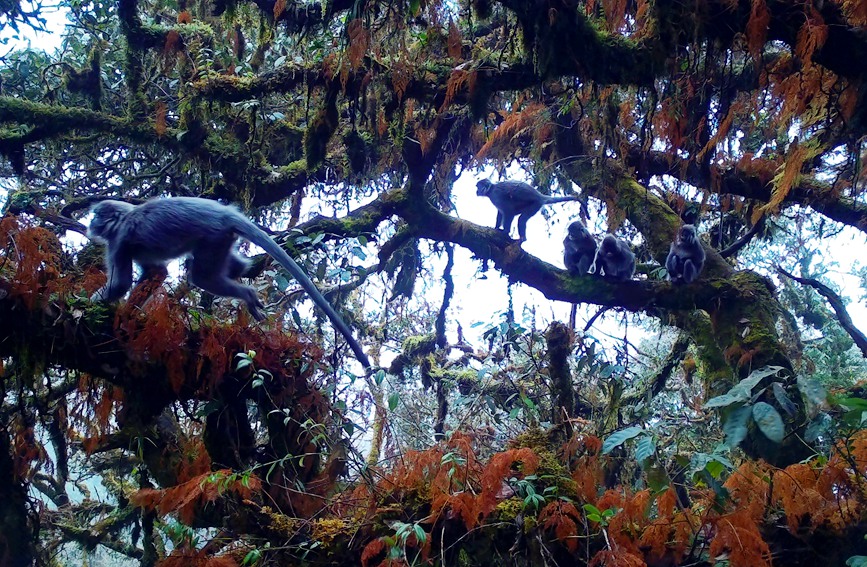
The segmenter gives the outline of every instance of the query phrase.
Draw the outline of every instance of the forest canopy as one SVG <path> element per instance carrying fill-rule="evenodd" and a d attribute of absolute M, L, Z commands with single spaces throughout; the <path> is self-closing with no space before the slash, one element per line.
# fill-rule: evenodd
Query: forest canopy
<path fill-rule="evenodd" d="M 867 134 L 867 4 L 859 0 L 540 0 L 409 1 L 60 0 L 66 24 L 53 50 L 21 46 L 53 16 L 39 3 L 11 0 L 0 7 L 0 197 L 0 526 L 0 564 L 259 565 L 816 565 L 867 565 L 867 421 L 865 316 L 867 203 L 864 139 Z M 368 369 L 296 280 L 259 248 L 241 245 L 251 264 L 227 269 L 253 288 L 266 318 L 259 322 L 239 301 L 204 291 L 194 262 L 141 266 L 130 294 L 118 301 L 99 301 L 108 270 L 104 247 L 85 237 L 95 204 L 111 199 L 135 206 L 165 197 L 197 197 L 233 205 L 262 229 L 309 275 L 373 364 Z M 580 219 L 595 246 L 609 233 L 635 258 L 634 275 L 613 278 L 601 247 L 590 274 L 564 263 L 567 229 Z M 683 253 L 669 252 L 695 226 L 700 267 L 684 280 Z M 529 183 L 534 204 L 509 227 L 519 184 Z"/>

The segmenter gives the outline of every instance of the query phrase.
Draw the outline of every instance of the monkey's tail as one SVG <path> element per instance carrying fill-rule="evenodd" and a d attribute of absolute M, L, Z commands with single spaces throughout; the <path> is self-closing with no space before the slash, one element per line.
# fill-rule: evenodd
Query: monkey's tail
<path fill-rule="evenodd" d="M 574 196 L 555 197 L 549 196 L 545 196 L 546 200 L 545 199 L 545 204 L 551 204 L 570 201 L 576 201 L 579 199 Z"/>
<path fill-rule="evenodd" d="M 336 329 L 343 335 L 356 357 L 366 369 L 370 369 L 371 365 L 365 353 L 353 336 L 351 331 L 329 302 L 315 286 L 300 266 L 266 233 L 251 222 L 247 224 L 242 222 L 237 222 L 235 228 L 238 234 L 249 240 L 264 249 L 270 256 L 276 260 L 291 274 L 307 293 L 317 306 L 324 311 Z"/>

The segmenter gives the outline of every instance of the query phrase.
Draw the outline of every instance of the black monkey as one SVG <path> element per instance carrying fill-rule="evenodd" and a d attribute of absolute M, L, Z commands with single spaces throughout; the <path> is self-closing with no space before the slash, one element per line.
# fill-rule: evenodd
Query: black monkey
<path fill-rule="evenodd" d="M 593 269 L 594 273 L 616 281 L 626 281 L 632 278 L 635 268 L 635 256 L 627 244 L 610 234 L 606 234 L 599 247 L 595 257 Z"/>
<path fill-rule="evenodd" d="M 189 276 L 193 284 L 215 295 L 242 299 L 255 320 L 264 320 L 260 302 L 253 288 L 233 281 L 244 273 L 250 264 L 249 260 L 233 252 L 237 238 L 242 237 L 261 247 L 284 267 L 300 284 L 318 307 L 324 311 L 336 329 L 344 336 L 357 358 L 366 368 L 370 367 L 369 361 L 348 327 L 298 265 L 275 241 L 235 208 L 207 199 L 191 197 L 171 197 L 151 200 L 138 206 L 119 201 L 105 200 L 95 205 L 92 210 L 94 216 L 88 228 L 88 236 L 106 244 L 107 284 L 93 295 L 92 299 L 112 301 L 121 298 L 133 284 L 132 262 L 138 263 L 145 271 L 150 267 L 163 266 L 170 260 L 186 255 L 191 255 Z"/>
<path fill-rule="evenodd" d="M 477 195 L 487 197 L 497 209 L 497 214 L 495 228 L 502 228 L 506 233 L 510 233 L 512 222 L 515 216 L 518 216 L 518 228 L 520 241 L 526 240 L 526 224 L 529 218 L 536 214 L 543 205 L 576 200 L 576 197 L 552 197 L 543 195 L 526 183 L 517 181 L 505 181 L 494 183 L 487 179 L 477 181 Z"/>
<path fill-rule="evenodd" d="M 567 230 L 567 235 L 564 241 L 564 263 L 566 268 L 570 273 L 580 275 L 586 274 L 594 261 L 597 248 L 597 244 L 594 237 L 590 234 L 584 225 L 581 221 L 576 220 L 570 224 Z"/>
<path fill-rule="evenodd" d="M 697 236 L 695 225 L 685 224 L 679 230 L 676 240 L 671 244 L 669 253 L 666 260 L 666 267 L 669 279 L 674 283 L 691 283 L 696 280 L 703 267 L 706 255 Z"/>

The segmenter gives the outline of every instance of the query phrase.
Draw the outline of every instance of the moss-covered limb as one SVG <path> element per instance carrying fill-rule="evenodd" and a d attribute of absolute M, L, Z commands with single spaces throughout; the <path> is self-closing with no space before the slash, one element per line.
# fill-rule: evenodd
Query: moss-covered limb
<path fill-rule="evenodd" d="M 41 519 L 44 525 L 42 529 L 56 530 L 62 535 L 64 540 L 76 543 L 87 549 L 92 549 L 99 545 L 130 558 L 140 559 L 143 554 L 142 550 L 119 538 L 118 534 L 122 531 L 132 527 L 140 513 L 140 509 L 128 505 L 110 515 L 104 520 L 91 524 L 95 517 L 90 511 L 91 503 L 87 501 L 69 508 L 49 511 L 41 515 Z"/>
<path fill-rule="evenodd" d="M 86 109 L 41 104 L 14 97 L 0 96 L 0 122 L 24 125 L 38 129 L 42 139 L 55 138 L 66 136 L 72 131 L 104 132 L 128 139 L 145 142 L 155 142 L 157 137 L 153 127 L 133 121 Z"/>
<path fill-rule="evenodd" d="M 710 309 L 717 304 L 721 294 L 738 294 L 738 290 L 723 280 L 714 280 L 715 286 L 706 285 L 674 286 L 667 282 L 633 280 L 621 283 L 613 283 L 591 275 L 576 277 L 523 251 L 519 242 L 508 237 L 502 231 L 481 226 L 448 216 L 427 205 L 413 202 L 401 204 L 396 212 L 415 228 L 415 233 L 418 237 L 455 243 L 471 251 L 479 259 L 493 260 L 498 270 L 514 279 L 537 289 L 550 299 L 572 303 L 589 303 L 603 306 L 620 307 L 633 311 L 661 308 L 679 310 Z"/>
<path fill-rule="evenodd" d="M 549 371 L 555 398 L 553 422 L 559 424 L 572 416 L 574 409 L 574 393 L 571 373 L 568 362 L 572 350 L 573 336 L 570 328 L 560 322 L 554 321 L 545 332 L 545 338 L 547 345 L 547 354 L 549 361 Z"/>
<path fill-rule="evenodd" d="M 634 151 L 629 154 L 627 162 L 636 167 L 640 164 L 648 175 L 668 175 L 721 195 L 729 194 L 769 202 L 773 189 L 770 181 L 778 164 L 757 158 L 752 161 L 751 171 L 746 171 L 736 163 L 723 166 L 712 164 L 704 170 L 692 160 L 684 160 L 658 152 L 644 152 Z M 810 175 L 803 174 L 785 197 L 784 203 L 807 206 L 831 219 L 867 232 L 867 206 L 848 197 L 842 196 L 830 185 Z M 755 171 L 771 172 L 760 177 Z"/>
<path fill-rule="evenodd" d="M 651 85 L 654 79 L 664 68 L 669 52 L 653 42 L 637 43 L 618 35 L 605 33 L 595 28 L 584 13 L 583 8 L 576 3 L 551 0 L 540 2 L 528 2 L 521 0 L 500 0 L 501 4 L 513 12 L 520 23 L 523 33 L 525 47 L 535 60 L 539 74 L 543 77 L 573 75 L 602 84 L 618 84 Z"/>
<path fill-rule="evenodd" d="M 373 234 L 380 223 L 397 213 L 401 202 L 405 201 L 406 195 L 403 190 L 395 190 L 381 195 L 371 203 L 362 206 L 342 217 L 338 218 L 319 216 L 297 226 L 295 230 L 301 230 L 306 234 L 323 232 L 331 238 L 342 238 Z"/>
<path fill-rule="evenodd" d="M 304 187 L 310 177 L 295 164 L 284 166 L 276 176 L 269 167 L 252 162 L 249 152 L 233 138 L 215 133 L 208 133 L 203 140 L 196 142 L 179 130 L 169 129 L 162 135 L 158 134 L 153 124 L 148 121 L 131 117 L 119 117 L 86 109 L 33 103 L 19 98 L 0 96 L 0 122 L 21 124 L 31 128 L 26 139 L 31 142 L 48 139 L 68 137 L 70 132 L 90 132 L 106 134 L 121 140 L 161 146 L 167 150 L 224 172 L 225 178 L 231 185 L 222 185 L 223 193 L 216 195 L 238 201 L 240 191 L 252 183 L 251 191 L 256 195 L 255 205 L 265 206 L 285 198 Z"/>

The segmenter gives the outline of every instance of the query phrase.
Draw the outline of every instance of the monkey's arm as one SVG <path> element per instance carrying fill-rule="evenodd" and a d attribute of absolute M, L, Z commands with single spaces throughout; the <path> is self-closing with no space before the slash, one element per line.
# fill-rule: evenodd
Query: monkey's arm
<path fill-rule="evenodd" d="M 110 250 L 106 255 L 107 282 L 105 286 L 93 294 L 91 299 L 95 301 L 99 300 L 112 301 L 119 299 L 131 288 L 133 279 L 132 258 L 121 249 Z"/>
<path fill-rule="evenodd" d="M 687 258 L 683 262 L 683 275 L 683 279 L 685 283 L 689 284 L 696 280 L 698 275 L 698 270 L 692 259 Z"/>
<path fill-rule="evenodd" d="M 593 261 L 594 257 L 593 255 L 582 255 L 579 260 L 577 266 L 579 275 L 585 275 L 590 268 Z"/>
<path fill-rule="evenodd" d="M 677 257 L 675 248 L 673 244 L 671 245 L 670 251 L 666 259 L 665 265 L 670 279 L 674 279 L 677 274 Z"/>

